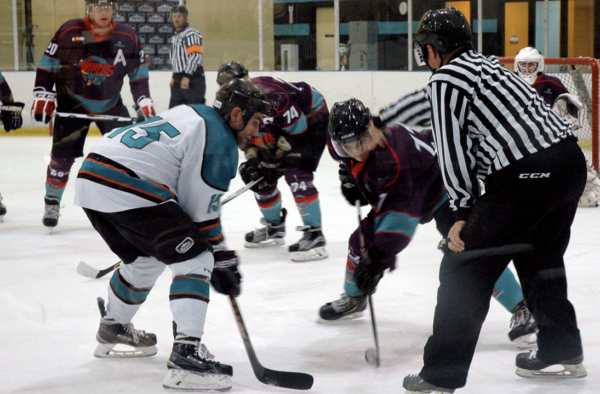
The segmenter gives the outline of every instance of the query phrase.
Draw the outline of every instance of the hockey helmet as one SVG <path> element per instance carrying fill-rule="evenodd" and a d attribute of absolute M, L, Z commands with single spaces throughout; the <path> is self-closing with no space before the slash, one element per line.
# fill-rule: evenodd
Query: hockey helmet
<path fill-rule="evenodd" d="M 544 72 L 544 56 L 536 48 L 530 47 L 522 48 L 515 57 L 514 64 L 514 71 L 531 85 L 535 82 L 538 76 Z"/>
<path fill-rule="evenodd" d="M 183 15 L 187 21 L 188 15 L 188 11 L 186 7 L 182 5 L 176 5 L 172 7 L 171 14 L 179 13 Z"/>
<path fill-rule="evenodd" d="M 335 103 L 331 110 L 329 119 L 328 130 L 332 144 L 337 154 L 341 157 L 349 157 L 347 150 L 348 146 L 358 141 L 362 141 L 366 136 L 370 135 L 368 129 L 371 118 L 370 112 L 361 101 L 355 98 L 348 100 Z"/>
<path fill-rule="evenodd" d="M 431 45 L 441 55 L 463 46 L 472 48 L 472 32 L 466 17 L 457 9 L 453 7 L 448 7 L 443 9 L 427 11 L 423 16 L 420 21 L 413 39 L 413 49 L 416 63 L 420 66 L 427 65 L 427 45 Z"/>
<path fill-rule="evenodd" d="M 244 127 L 248 124 L 249 120 L 258 112 L 266 116 L 270 115 L 271 108 L 267 96 L 253 83 L 249 80 L 240 78 L 233 78 L 222 85 L 217 92 L 213 106 L 219 114 L 224 120 L 229 121 L 231 112 L 234 108 L 239 107 L 243 110 Z"/>
<path fill-rule="evenodd" d="M 99 9 L 112 8 L 116 13 L 117 9 L 117 2 L 112 0 L 85 0 L 86 8 L 86 15 L 89 17 L 92 11 L 95 10 Z"/>
<path fill-rule="evenodd" d="M 223 85 L 224 83 L 233 78 L 249 78 L 248 70 L 246 68 L 242 63 L 236 60 L 220 65 L 217 75 L 217 82 L 219 86 Z"/>

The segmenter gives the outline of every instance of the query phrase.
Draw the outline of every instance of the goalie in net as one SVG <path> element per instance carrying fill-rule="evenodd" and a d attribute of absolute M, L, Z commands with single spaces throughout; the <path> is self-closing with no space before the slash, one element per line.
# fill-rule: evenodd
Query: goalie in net
<path fill-rule="evenodd" d="M 532 86 L 550 107 L 556 113 L 562 117 L 571 124 L 573 131 L 579 130 L 584 126 L 587 116 L 587 110 L 586 106 L 578 96 L 569 92 L 560 79 L 544 73 L 545 67 L 544 57 L 536 48 L 530 47 L 525 47 L 515 56 L 514 65 L 515 72 Z M 600 202 L 600 181 L 591 161 L 588 160 L 587 165 L 588 169 L 586 186 L 579 202 L 579 207 L 597 207 Z"/>

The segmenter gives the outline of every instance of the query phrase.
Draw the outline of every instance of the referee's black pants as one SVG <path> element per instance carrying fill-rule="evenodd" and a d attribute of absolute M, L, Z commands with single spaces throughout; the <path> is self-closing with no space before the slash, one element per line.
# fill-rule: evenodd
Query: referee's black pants
<path fill-rule="evenodd" d="M 419 375 L 426 381 L 439 387 L 456 388 L 464 386 L 483 322 L 487 314 L 495 283 L 512 258 L 520 280 L 526 302 L 539 325 L 537 358 L 546 363 L 552 364 L 581 355 L 583 351 L 574 309 L 567 297 L 567 283 L 563 257 L 569 242 L 570 230 L 586 180 L 586 165 L 584 155 L 574 140 L 565 140 L 545 150 L 522 159 L 486 179 L 486 193 L 474 204 L 473 211 L 460 235 L 469 250 L 521 243 L 532 244 L 535 252 L 513 256 L 499 256 L 460 261 L 455 253 L 447 253 L 442 260 L 439 277 L 440 281 L 433 325 L 433 335 L 429 338 L 424 351 L 424 366 Z"/>
<path fill-rule="evenodd" d="M 205 104 L 206 102 L 205 98 L 206 86 L 205 74 L 203 68 L 198 68 L 190 80 L 189 89 L 182 89 L 180 85 L 181 85 L 182 74 L 175 75 L 174 80 L 174 84 L 171 88 L 171 93 L 169 105 L 169 109 L 179 105 Z"/>

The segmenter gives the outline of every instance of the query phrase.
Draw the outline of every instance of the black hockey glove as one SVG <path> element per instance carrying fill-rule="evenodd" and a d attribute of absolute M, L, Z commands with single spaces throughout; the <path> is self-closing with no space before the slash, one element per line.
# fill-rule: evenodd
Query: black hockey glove
<path fill-rule="evenodd" d="M 355 205 L 356 200 L 360 201 L 360 205 L 364 206 L 368 204 L 368 202 L 358 187 L 357 187 L 354 179 L 349 173 L 344 165 L 340 163 L 339 170 L 339 179 L 341 182 L 341 191 L 345 198 L 351 205 Z"/>
<path fill-rule="evenodd" d="M 215 251 L 214 254 L 215 265 L 212 273 L 210 281 L 215 290 L 221 294 L 237 296 L 241 293 L 241 275 L 238 270 L 239 260 L 234 250 L 222 250 L 220 251 Z"/>
<path fill-rule="evenodd" d="M 282 170 L 280 169 L 281 161 L 273 155 L 266 151 L 259 149 L 259 156 L 251 158 L 239 166 L 239 172 L 244 183 L 248 184 L 262 177 L 263 180 L 251 188 L 252 191 L 257 192 L 274 187 L 277 183 L 277 179 L 283 174 Z"/>
<path fill-rule="evenodd" d="M 366 295 L 373 295 L 380 280 L 383 277 L 386 266 L 380 263 L 380 252 L 373 248 L 370 248 L 362 257 L 354 272 L 354 279 L 358 289 Z"/>
<path fill-rule="evenodd" d="M 24 103 L 18 102 L 12 102 L 1 106 L 1 119 L 4 126 L 5 131 L 8 132 L 12 130 L 16 130 L 22 127 L 22 111 L 25 105 Z"/>

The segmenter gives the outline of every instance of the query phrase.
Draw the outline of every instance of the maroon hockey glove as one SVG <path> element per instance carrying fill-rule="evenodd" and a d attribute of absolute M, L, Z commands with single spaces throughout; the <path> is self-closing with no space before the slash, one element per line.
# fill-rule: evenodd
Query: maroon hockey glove
<path fill-rule="evenodd" d="M 215 251 L 214 254 L 215 265 L 212 273 L 210 281 L 215 290 L 219 293 L 236 297 L 241 293 L 241 275 L 238 270 L 239 260 L 234 250 L 223 250 L 221 251 Z"/>

